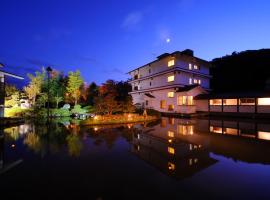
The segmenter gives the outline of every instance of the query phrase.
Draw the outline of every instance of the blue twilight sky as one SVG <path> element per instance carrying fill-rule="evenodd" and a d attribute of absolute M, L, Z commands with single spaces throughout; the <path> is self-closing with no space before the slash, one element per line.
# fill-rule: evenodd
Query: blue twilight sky
<path fill-rule="evenodd" d="M 44 66 L 51 65 L 55 68 L 66 73 L 71 70 L 80 69 L 83 76 L 88 83 L 94 81 L 99 84 L 109 79 L 124 80 L 128 78 L 126 72 L 153 60 L 157 56 L 165 52 L 171 52 L 188 48 L 193 49 L 196 56 L 208 60 L 238 51 L 253 49 L 270 48 L 270 0 L 151 0 L 24 0 L 0 0 L 0 62 L 6 64 L 5 70 L 19 74 L 26 77 L 27 72 L 32 72 Z"/>

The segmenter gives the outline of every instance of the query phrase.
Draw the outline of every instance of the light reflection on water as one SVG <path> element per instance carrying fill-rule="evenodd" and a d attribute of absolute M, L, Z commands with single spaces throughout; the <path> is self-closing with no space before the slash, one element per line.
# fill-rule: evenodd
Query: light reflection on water
<path fill-rule="evenodd" d="M 270 192 L 266 189 L 270 182 L 270 124 L 263 122 L 232 121 L 226 120 L 190 119 L 163 118 L 159 121 L 146 124 L 134 124 L 106 126 L 81 127 L 73 123 L 66 122 L 47 125 L 41 125 L 29 123 L 1 130 L 0 149 L 0 177 L 3 181 L 16 180 L 16 176 L 23 177 L 28 173 L 38 173 L 40 169 L 44 174 L 37 178 L 48 181 L 46 175 L 55 173 L 56 177 L 51 177 L 51 187 L 56 186 L 53 182 L 60 182 L 65 186 L 64 179 L 68 176 L 72 179 L 86 180 L 78 185 L 85 188 L 86 185 L 97 184 L 96 188 L 91 197 L 96 198 L 101 191 L 102 195 L 111 198 L 116 194 L 109 189 L 102 190 L 97 185 L 105 185 L 109 187 L 109 183 L 114 180 L 113 188 L 119 186 L 125 187 L 127 191 L 132 192 L 136 196 L 141 197 L 141 192 L 132 190 L 139 184 L 148 189 L 146 192 L 151 198 L 160 195 L 175 197 L 187 197 L 204 196 L 223 197 L 235 192 L 235 188 L 239 188 L 235 197 L 270 197 Z M 176 190 L 171 194 L 171 188 L 185 187 L 185 192 Z M 157 193 L 152 192 L 151 180 L 159 190 Z M 32 177 L 29 181 L 29 185 L 35 186 L 37 179 Z M 10 185 L 0 181 L 2 188 L 6 188 Z M 123 183 L 118 183 L 118 179 L 129 183 L 129 187 Z M 195 188 L 197 193 L 190 194 L 190 191 Z M 120 197 L 126 197 L 126 193 L 121 193 Z M 55 172 L 50 171 L 52 165 Z M 252 184 L 246 185 L 252 179 Z M 75 186 L 74 191 L 80 190 Z M 12 184 L 15 188 L 20 186 Z"/>

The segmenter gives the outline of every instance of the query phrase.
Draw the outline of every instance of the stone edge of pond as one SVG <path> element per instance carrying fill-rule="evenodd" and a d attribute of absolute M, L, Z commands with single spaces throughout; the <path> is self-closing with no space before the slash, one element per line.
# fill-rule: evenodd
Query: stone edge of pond
<path fill-rule="evenodd" d="M 161 118 L 156 117 L 158 118 L 153 119 L 143 120 L 130 121 L 118 122 L 108 122 L 90 123 L 86 124 L 88 123 L 80 123 L 81 126 L 90 126 L 105 125 L 115 125 L 120 124 L 118 125 L 125 124 L 133 124 L 146 122 L 150 122 L 159 120 Z"/>

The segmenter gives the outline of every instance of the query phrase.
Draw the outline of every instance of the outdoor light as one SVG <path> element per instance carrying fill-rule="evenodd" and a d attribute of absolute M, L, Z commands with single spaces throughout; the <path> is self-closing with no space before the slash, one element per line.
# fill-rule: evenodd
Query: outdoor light
<path fill-rule="evenodd" d="M 98 128 L 96 127 L 95 126 L 94 131 L 98 131 Z"/>
<path fill-rule="evenodd" d="M 16 148 L 14 147 L 17 145 L 13 144 L 11 146 L 12 148 Z"/>

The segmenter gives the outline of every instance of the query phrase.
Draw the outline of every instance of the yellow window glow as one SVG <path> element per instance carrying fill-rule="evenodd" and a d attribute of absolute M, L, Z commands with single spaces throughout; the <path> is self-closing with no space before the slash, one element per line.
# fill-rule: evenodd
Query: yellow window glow
<path fill-rule="evenodd" d="M 270 98 L 258 98 L 258 105 L 270 105 Z"/>
<path fill-rule="evenodd" d="M 171 162 L 168 162 L 168 169 L 172 171 L 175 170 L 175 164 Z"/>
<path fill-rule="evenodd" d="M 270 140 L 270 132 L 266 132 L 258 131 L 258 138 L 261 139 L 266 140 Z"/>
<path fill-rule="evenodd" d="M 174 137 L 174 132 L 172 131 L 168 131 L 168 137 Z"/>
<path fill-rule="evenodd" d="M 192 70 L 192 65 L 193 64 L 189 63 L 189 70 Z"/>
<path fill-rule="evenodd" d="M 210 101 L 210 105 L 222 105 L 222 99 L 213 99 L 211 100 Z"/>
<path fill-rule="evenodd" d="M 166 101 L 165 100 L 161 100 L 160 103 L 160 107 L 161 109 L 165 109 L 166 107 Z"/>
<path fill-rule="evenodd" d="M 172 147 L 168 147 L 168 153 L 173 154 L 175 154 L 175 149 Z"/>
<path fill-rule="evenodd" d="M 192 78 L 189 78 L 189 84 L 192 84 Z"/>
<path fill-rule="evenodd" d="M 170 75 L 172 76 L 168 76 L 167 81 L 170 82 L 174 81 L 174 75 Z"/>
<path fill-rule="evenodd" d="M 174 106 L 175 105 L 171 104 L 169 105 L 168 106 L 168 110 L 170 111 L 174 110 Z"/>
<path fill-rule="evenodd" d="M 201 80 L 198 80 L 198 84 L 201 85 Z"/>
<path fill-rule="evenodd" d="M 198 70 L 198 66 L 196 65 L 194 65 L 194 69 Z"/>
<path fill-rule="evenodd" d="M 174 92 L 168 92 L 168 97 L 170 98 L 174 97 Z"/>
<path fill-rule="evenodd" d="M 175 61 L 174 60 L 170 60 L 169 62 L 168 60 L 168 67 L 170 67 L 174 65 L 175 65 Z"/>
<path fill-rule="evenodd" d="M 223 104 L 226 105 L 237 105 L 237 99 L 223 99 Z"/>

